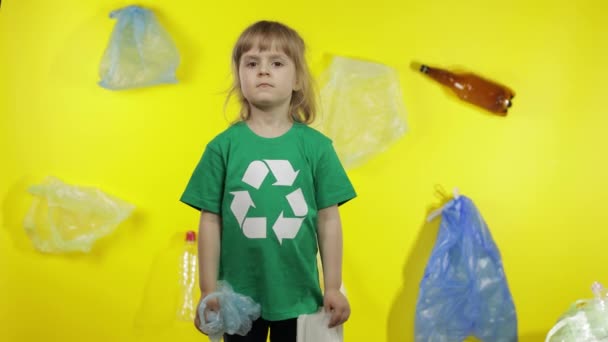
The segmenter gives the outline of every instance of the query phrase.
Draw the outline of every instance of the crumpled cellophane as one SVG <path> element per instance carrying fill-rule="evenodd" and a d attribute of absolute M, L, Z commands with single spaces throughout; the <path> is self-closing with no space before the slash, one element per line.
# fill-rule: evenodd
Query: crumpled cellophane
<path fill-rule="evenodd" d="M 75 252 L 89 252 L 97 240 L 112 233 L 120 223 L 130 216 L 135 206 L 109 195 L 96 188 L 67 185 L 55 177 L 48 177 L 43 184 L 31 186 L 28 190 L 34 197 L 32 205 L 24 220 L 24 227 L 35 248 L 43 252 L 52 253 Z"/>
<path fill-rule="evenodd" d="M 346 168 L 354 167 L 362 164 L 384 150 L 406 133 L 407 125 L 405 119 L 406 112 L 402 99 L 398 73 L 392 68 L 381 64 L 338 56 L 334 56 L 329 66 L 322 74 L 320 78 L 320 88 L 321 112 L 319 129 L 333 140 L 335 148 L 342 162 Z"/>

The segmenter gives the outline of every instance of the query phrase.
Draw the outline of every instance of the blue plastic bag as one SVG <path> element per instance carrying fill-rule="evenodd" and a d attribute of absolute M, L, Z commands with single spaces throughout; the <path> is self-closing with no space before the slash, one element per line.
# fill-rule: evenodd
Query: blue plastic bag
<path fill-rule="evenodd" d="M 485 342 L 510 342 L 517 341 L 517 322 L 515 309 L 505 276 L 499 251 L 493 240 L 486 224 L 471 200 L 463 196 L 459 196 L 447 204 L 443 211 L 438 237 L 420 285 L 420 290 L 416 309 L 415 338 L 417 342 L 462 342 L 467 336 L 473 336 Z"/>
<path fill-rule="evenodd" d="M 253 301 L 251 298 L 234 292 L 228 283 L 220 281 L 216 292 L 211 293 L 204 298 L 198 308 L 200 323 L 199 328 L 207 334 L 212 341 L 219 341 L 224 334 L 237 335 L 245 336 L 251 330 L 252 322 L 260 317 L 261 311 L 261 306 Z M 205 321 L 205 315 L 206 303 L 212 298 L 217 298 L 220 306 L 219 312 L 215 312 L 211 311 L 207 313 L 207 320 Z"/>
<path fill-rule="evenodd" d="M 100 80 L 99 85 L 108 89 L 116 90 L 148 86 L 165 83 L 177 83 L 175 73 L 179 63 L 179 54 L 170 36 L 160 25 L 151 11 L 137 6 L 129 6 L 110 13 L 110 18 L 117 19 L 109 44 L 105 51 L 100 67 Z"/>

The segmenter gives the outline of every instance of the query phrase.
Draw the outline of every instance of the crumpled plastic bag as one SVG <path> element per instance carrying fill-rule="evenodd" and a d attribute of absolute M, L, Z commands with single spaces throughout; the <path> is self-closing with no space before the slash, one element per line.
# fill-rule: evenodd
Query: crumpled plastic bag
<path fill-rule="evenodd" d="M 393 69 L 382 64 L 336 56 L 332 60 L 330 65 L 323 73 L 320 78 L 321 89 L 320 94 L 322 112 L 319 129 L 333 140 L 336 151 L 345 167 L 349 168 L 361 165 L 377 154 L 385 150 L 406 133 L 407 125 L 405 119 L 405 108 L 403 104 L 398 73 Z"/>
<path fill-rule="evenodd" d="M 461 195 L 449 202 L 443 210 L 441 224 L 436 242 L 422 279 L 416 309 L 415 340 L 422 342 L 460 342 L 469 336 L 473 336 L 485 342 L 510 342 L 517 341 L 517 322 L 514 304 L 507 283 L 499 251 L 492 238 L 487 225 L 471 200 Z"/>
<path fill-rule="evenodd" d="M 179 53 L 173 41 L 169 35 L 161 26 L 155 17 L 153 12 L 138 6 L 130 6 L 110 12 L 110 18 L 116 18 L 117 22 L 113 30 L 109 44 L 106 49 L 99 70 L 101 80 L 98 85 L 108 89 L 116 90 L 148 86 L 165 83 L 177 83 L 175 73 L 180 61 Z"/>
<path fill-rule="evenodd" d="M 112 233 L 120 223 L 130 216 L 134 206 L 94 188 L 74 186 L 66 184 L 54 177 L 47 177 L 43 184 L 31 186 L 28 190 L 35 198 L 24 220 L 24 227 L 27 234 L 37 249 L 43 252 L 53 253 L 74 252 L 89 252 L 97 240 Z"/>
<path fill-rule="evenodd" d="M 592 299 L 579 300 L 572 304 L 570 308 L 561 316 L 556 324 L 548 333 L 545 342 L 603 342 L 608 341 L 608 298 L 605 290 L 601 284 L 595 282 L 592 286 L 595 297 Z"/>
<path fill-rule="evenodd" d="M 207 334 L 212 342 L 219 341 L 224 334 L 245 336 L 251 330 L 252 322 L 259 318 L 261 314 L 261 306 L 249 297 L 236 293 L 228 283 L 223 281 L 219 281 L 217 291 L 206 296 L 201 302 L 198 308 L 200 323 L 199 328 Z M 218 298 L 220 308 L 218 312 L 209 311 L 207 314 L 207 321 L 204 320 L 205 315 L 206 303 L 212 298 Z"/>
<path fill-rule="evenodd" d="M 331 318 L 330 314 L 321 309 L 319 312 L 312 314 L 306 314 L 298 316 L 297 321 L 297 342 L 343 342 L 343 324 L 333 328 L 328 327 Z"/>

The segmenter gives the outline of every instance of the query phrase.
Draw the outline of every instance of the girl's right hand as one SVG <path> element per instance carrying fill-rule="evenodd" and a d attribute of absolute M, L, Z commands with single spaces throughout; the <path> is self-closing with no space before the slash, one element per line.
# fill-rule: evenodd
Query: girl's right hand
<path fill-rule="evenodd" d="M 204 314 L 205 317 L 203 319 L 208 322 L 208 312 L 212 311 L 215 312 L 219 312 L 220 308 L 218 298 L 212 298 L 206 302 L 206 306 Z M 206 296 L 206 294 L 202 294 L 197 307 L 194 323 L 197 330 L 206 335 L 208 335 L 206 333 L 202 331 L 200 327 L 201 323 L 201 320 L 199 314 L 198 307 L 200 307 L 202 301 Z"/>

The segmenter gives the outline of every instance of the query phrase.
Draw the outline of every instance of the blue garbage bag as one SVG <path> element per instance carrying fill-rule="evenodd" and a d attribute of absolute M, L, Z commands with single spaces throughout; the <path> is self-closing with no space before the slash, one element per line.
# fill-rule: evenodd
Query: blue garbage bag
<path fill-rule="evenodd" d="M 100 75 L 99 85 L 105 88 L 115 90 L 142 87 L 165 83 L 177 83 L 175 73 L 180 61 L 179 53 L 170 36 L 161 26 L 152 11 L 138 6 L 129 6 L 110 13 L 110 18 L 117 19 L 108 45 L 102 58 L 99 71 Z"/>
<path fill-rule="evenodd" d="M 467 336 L 473 336 L 485 342 L 510 342 L 517 341 L 517 322 L 514 304 L 507 283 L 499 251 L 493 240 L 486 224 L 472 201 L 463 195 L 448 202 L 442 213 L 442 219 L 436 242 L 422 279 L 416 309 L 415 338 L 416 342 L 462 342 Z"/>
<path fill-rule="evenodd" d="M 249 297 L 236 293 L 228 283 L 223 281 L 219 281 L 217 290 L 203 298 L 198 308 L 200 323 L 199 328 L 207 334 L 212 341 L 219 341 L 224 334 L 237 335 L 245 336 L 251 330 L 252 322 L 259 318 L 261 314 L 261 308 L 260 304 L 256 303 Z M 217 297 L 220 307 L 219 312 L 210 311 L 205 315 L 207 301 Z"/>

